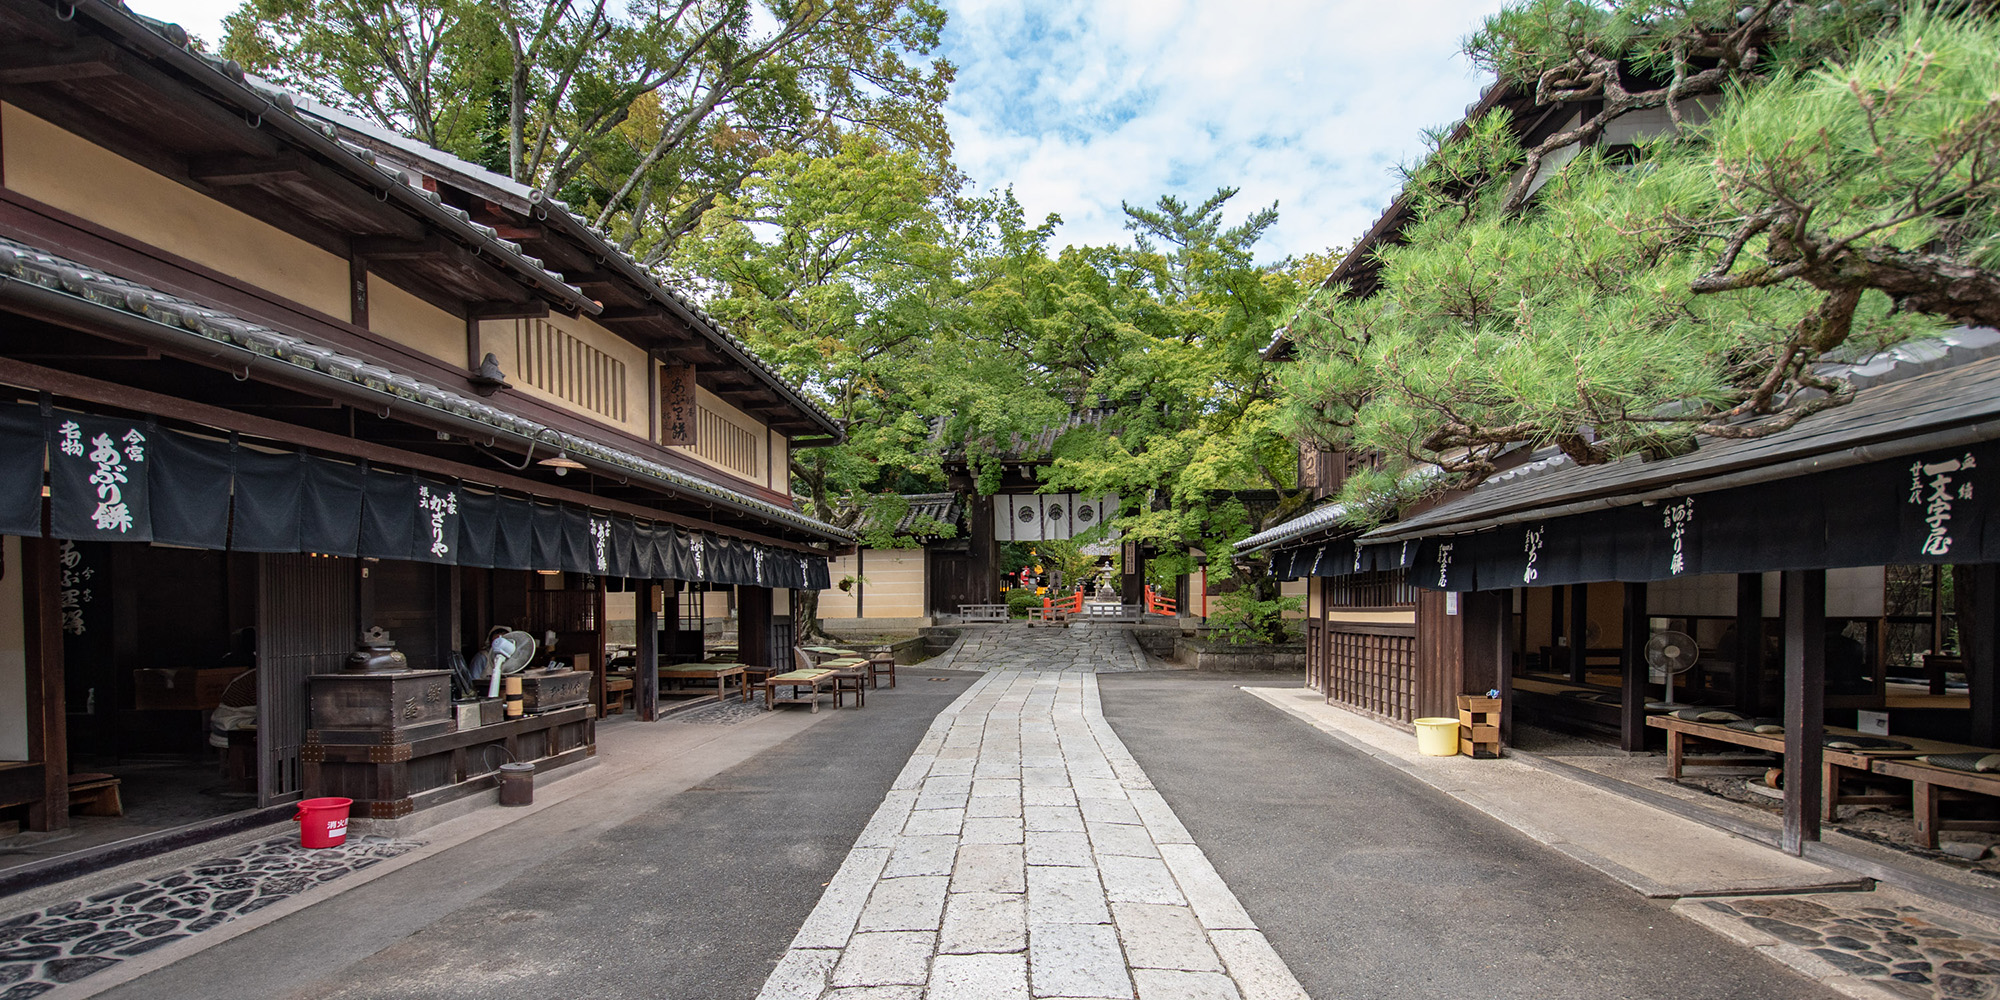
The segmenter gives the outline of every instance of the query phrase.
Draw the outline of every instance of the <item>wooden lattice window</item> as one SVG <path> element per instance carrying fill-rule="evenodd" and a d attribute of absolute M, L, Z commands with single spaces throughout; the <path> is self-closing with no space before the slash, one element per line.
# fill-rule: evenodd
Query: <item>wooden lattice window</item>
<path fill-rule="evenodd" d="M 1413 607 L 1416 601 L 1416 588 L 1410 584 L 1405 570 L 1390 570 L 1347 575 L 1327 578 L 1324 587 L 1326 606 L 1341 608 Z"/>
<path fill-rule="evenodd" d="M 515 379 L 619 423 L 628 419 L 625 364 L 564 330 L 538 318 L 517 323 L 516 366 Z"/>
<path fill-rule="evenodd" d="M 713 463 L 752 479 L 762 478 L 758 461 L 758 434 L 731 421 L 724 415 L 702 405 L 697 411 L 698 430 L 695 448 L 696 454 Z"/>
<path fill-rule="evenodd" d="M 1415 636 L 1329 630 L 1326 634 L 1327 644 L 1324 667 L 1328 700 L 1348 705 L 1379 716 L 1409 722 L 1416 717 L 1417 680 Z"/>

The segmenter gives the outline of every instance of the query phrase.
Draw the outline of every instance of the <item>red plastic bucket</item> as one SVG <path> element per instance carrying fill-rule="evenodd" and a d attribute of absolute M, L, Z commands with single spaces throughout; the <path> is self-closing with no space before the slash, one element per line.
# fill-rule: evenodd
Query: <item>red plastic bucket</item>
<path fill-rule="evenodd" d="M 324 848 L 342 845 L 346 838 L 350 808 L 353 800 L 338 797 L 303 799 L 293 820 L 301 824 L 300 835 L 301 846 L 305 848 Z"/>

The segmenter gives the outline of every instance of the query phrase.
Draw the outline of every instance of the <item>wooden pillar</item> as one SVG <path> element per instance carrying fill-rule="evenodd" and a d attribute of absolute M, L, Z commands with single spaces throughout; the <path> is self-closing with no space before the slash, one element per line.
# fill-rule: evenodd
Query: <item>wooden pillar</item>
<path fill-rule="evenodd" d="M 1544 588 L 1549 604 L 1549 629 L 1547 644 L 1550 650 L 1550 662 L 1544 663 L 1544 671 L 1551 673 L 1558 673 L 1554 658 L 1556 652 L 1564 646 L 1563 638 L 1566 634 L 1564 626 L 1563 603 L 1565 595 L 1565 588 L 1558 586 Z"/>
<path fill-rule="evenodd" d="M 636 659 L 634 696 L 639 721 L 654 721 L 658 718 L 659 694 L 660 615 L 654 610 L 661 592 L 658 582 L 650 580 L 637 581 L 635 596 Z"/>
<path fill-rule="evenodd" d="M 434 566 L 434 603 L 436 618 L 435 636 L 436 664 L 439 669 L 448 669 L 454 654 L 462 655 L 463 639 L 460 633 L 462 621 L 461 585 L 462 579 L 460 566 Z M 475 641 L 483 639 L 483 635 L 474 637 Z"/>
<path fill-rule="evenodd" d="M 28 809 L 28 828 L 40 832 L 63 829 L 69 825 L 65 683 L 59 597 L 60 587 L 57 541 L 46 538 L 21 538 L 23 593 L 23 620 L 25 645 L 28 740 L 30 756 L 43 766 L 43 798 Z"/>
<path fill-rule="evenodd" d="M 1735 705 L 1739 713 L 1749 717 L 1760 715 L 1764 652 L 1763 633 L 1763 578 L 1761 573 L 1740 573 L 1737 577 L 1735 669 L 1732 678 Z"/>
<path fill-rule="evenodd" d="M 1526 613 L 1528 590 L 1520 589 L 1502 594 L 1503 608 L 1509 620 L 1504 630 L 1504 640 L 1497 654 L 1500 658 L 1498 683 L 1494 686 L 1500 691 L 1501 705 L 1501 736 L 1503 744 L 1511 745 L 1513 741 L 1513 725 L 1514 711 L 1512 685 L 1513 669 L 1517 653 L 1525 652 L 1514 647 L 1515 641 L 1526 643 Z M 1513 627 L 1514 602 L 1517 595 L 1521 603 L 1520 627 L 1518 631 Z"/>
<path fill-rule="evenodd" d="M 1573 683 L 1584 683 L 1586 679 L 1586 663 L 1588 643 L 1588 585 L 1580 583 L 1569 585 L 1570 605 L 1568 623 L 1569 675 Z"/>
<path fill-rule="evenodd" d="M 1624 584 L 1621 630 L 1622 699 L 1620 717 L 1621 749 L 1630 752 L 1644 751 L 1646 737 L 1645 714 L 1649 668 L 1644 652 L 1650 633 L 1647 611 L 1647 585 L 1642 582 Z"/>
<path fill-rule="evenodd" d="M 968 559 L 969 585 L 966 591 L 967 603 L 997 603 L 999 598 L 998 583 L 998 545 L 995 527 L 995 504 L 992 496 L 979 493 L 967 480 L 968 508 Z"/>
<path fill-rule="evenodd" d="M 1967 742 L 1979 746 L 2000 746 L 2000 670 L 1996 670 L 1996 663 L 2000 663 L 2000 565 L 1983 564 L 1975 566 L 1953 566 L 1954 587 L 1962 592 L 1957 598 L 1963 663 L 1967 679 L 1970 713 Z"/>
<path fill-rule="evenodd" d="M 1801 854 L 1805 843 L 1820 839 L 1824 718 L 1824 639 L 1826 579 L 1824 570 L 1794 570 L 1782 574 L 1782 607 L 1784 634 L 1785 694 L 1784 828 L 1780 847 L 1793 855 Z"/>
<path fill-rule="evenodd" d="M 1490 690 L 1501 691 L 1504 730 L 1507 693 L 1510 687 L 1512 591 L 1489 591 L 1460 594 L 1463 623 L 1463 666 L 1457 693 L 1483 695 Z M 1455 714 L 1455 699 L 1447 699 L 1443 715 Z M 1503 730 L 1502 741 L 1508 737 Z"/>
<path fill-rule="evenodd" d="M 662 596 L 662 610 L 660 618 L 660 651 L 662 656 L 670 658 L 667 662 L 681 662 L 680 613 L 680 581 L 667 580 L 661 582 Z"/>
<path fill-rule="evenodd" d="M 768 588 L 741 585 L 737 588 L 738 622 L 738 648 L 741 662 L 752 665 L 775 667 L 783 666 L 778 657 L 791 655 L 789 650 L 773 650 L 771 641 L 773 606 L 772 591 Z"/>

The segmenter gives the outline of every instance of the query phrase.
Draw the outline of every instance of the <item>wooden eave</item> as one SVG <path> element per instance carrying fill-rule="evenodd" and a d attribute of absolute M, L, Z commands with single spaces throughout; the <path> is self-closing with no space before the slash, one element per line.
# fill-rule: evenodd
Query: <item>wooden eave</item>
<path fill-rule="evenodd" d="M 332 162 L 304 147 L 277 127 L 288 113 L 269 103 L 255 112 L 230 107 L 199 85 L 85 18 L 61 19 L 55 7 L 37 0 L 0 0 L 0 38 L 13 40 L 8 48 L 33 47 L 45 72 L 36 65 L 0 66 L 0 98 L 155 172 L 343 258 L 355 257 L 355 244 L 377 241 L 424 247 L 425 251 L 369 262 L 370 270 L 454 315 L 465 316 L 471 303 L 543 301 L 569 311 L 583 303 L 546 276 L 540 288 L 517 267 L 489 259 L 388 196 L 395 179 L 358 177 L 351 169 L 365 164 Z M 131 21 L 136 30 L 149 30 L 120 10 L 103 16 Z"/>

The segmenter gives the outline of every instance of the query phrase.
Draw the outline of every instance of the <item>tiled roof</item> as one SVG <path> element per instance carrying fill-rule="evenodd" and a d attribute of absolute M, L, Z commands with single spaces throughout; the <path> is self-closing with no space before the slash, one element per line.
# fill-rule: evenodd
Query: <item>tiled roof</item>
<path fill-rule="evenodd" d="M 309 373 L 332 377 L 428 409 L 485 425 L 501 432 L 597 460 L 678 492 L 692 495 L 831 540 L 852 541 L 853 534 L 804 515 L 607 444 L 560 430 L 484 402 L 208 307 L 82 265 L 14 241 L 0 238 L 0 282 L 21 282 L 56 291 L 98 307 L 143 317 L 177 334 L 240 348 Z"/>
<path fill-rule="evenodd" d="M 956 493 L 929 494 L 904 495 L 903 499 L 908 502 L 908 508 L 893 525 L 877 525 L 887 528 L 897 535 L 913 535 L 927 538 L 932 532 L 915 533 L 914 529 L 921 523 L 928 525 L 932 523 L 957 526 L 963 512 Z"/>
<path fill-rule="evenodd" d="M 1981 386 L 2000 385 L 2000 361 L 1955 373 L 1950 386 L 1885 394 L 1884 389 L 1906 380 L 1969 366 L 2000 355 L 2000 330 L 1961 327 L 1936 337 L 1907 342 L 1873 355 L 1853 360 L 1828 359 L 1815 367 L 1817 375 L 1848 378 L 1860 392 L 1855 402 L 1817 414 L 1786 431 L 1759 439 L 1700 439 L 1694 453 L 1658 462 L 1643 462 L 1635 456 L 1610 465 L 1581 467 L 1553 448 L 1542 449 L 1526 463 L 1491 475 L 1466 496 L 1372 531 L 1366 540 L 1385 541 L 1423 534 L 1424 530 L 1476 518 L 1498 517 L 1502 510 L 1517 510 L 1523 520 L 1548 503 L 1622 482 L 1636 486 L 1696 478 L 1731 465 L 1759 465 L 1840 446 L 1888 413 L 1906 420 L 1921 411 L 1932 425 L 1999 410 L 1994 390 L 1968 388 L 1965 379 Z M 1344 508 L 1336 504 L 1322 507 L 1234 544 L 1240 554 L 1279 546 L 1337 528 Z"/>

